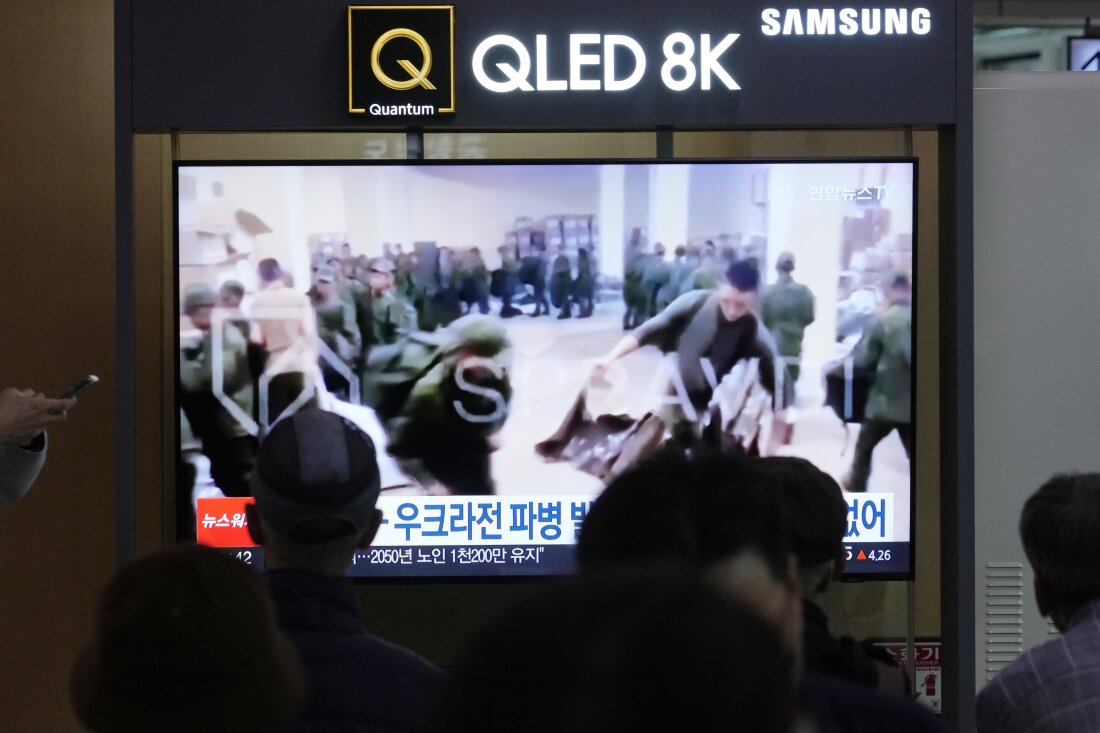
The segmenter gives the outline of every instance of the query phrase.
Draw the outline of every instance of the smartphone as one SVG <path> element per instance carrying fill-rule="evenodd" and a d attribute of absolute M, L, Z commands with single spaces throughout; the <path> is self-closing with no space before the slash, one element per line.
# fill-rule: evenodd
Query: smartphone
<path fill-rule="evenodd" d="M 98 382 L 99 380 L 98 376 L 89 374 L 83 377 L 59 395 L 59 399 L 68 399 L 74 397 L 88 387 Z"/>

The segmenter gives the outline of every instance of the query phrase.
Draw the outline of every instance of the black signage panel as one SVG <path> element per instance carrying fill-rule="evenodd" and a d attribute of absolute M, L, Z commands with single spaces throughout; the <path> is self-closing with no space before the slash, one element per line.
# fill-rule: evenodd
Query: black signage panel
<path fill-rule="evenodd" d="M 744 127 L 948 124 L 955 121 L 955 2 L 933 0 L 772 6 L 768 1 L 697 0 L 660 7 L 621 0 L 568 0 L 539 4 L 502 0 L 455 0 L 453 6 L 428 4 L 370 6 L 330 0 L 186 0 L 143 0 L 133 6 L 134 127 L 200 129 L 353 129 L 414 125 L 441 129 L 542 128 L 628 129 L 664 126 L 695 129 Z"/>
<path fill-rule="evenodd" d="M 348 113 L 373 116 L 433 116 L 453 113 L 455 108 L 454 37 L 454 6 L 371 6 L 348 7 L 349 79 Z"/>

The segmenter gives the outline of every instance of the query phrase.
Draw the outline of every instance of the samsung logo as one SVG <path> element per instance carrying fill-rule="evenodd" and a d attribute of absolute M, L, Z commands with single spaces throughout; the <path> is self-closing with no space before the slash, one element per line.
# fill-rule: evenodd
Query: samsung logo
<path fill-rule="evenodd" d="M 909 9 L 905 8 L 849 8 L 835 9 L 831 8 L 787 9 L 783 11 L 774 8 L 764 9 L 761 15 L 762 24 L 761 29 L 765 36 L 817 35 L 872 36 L 881 34 L 890 35 L 927 35 L 931 29 L 931 12 L 924 8 Z"/>

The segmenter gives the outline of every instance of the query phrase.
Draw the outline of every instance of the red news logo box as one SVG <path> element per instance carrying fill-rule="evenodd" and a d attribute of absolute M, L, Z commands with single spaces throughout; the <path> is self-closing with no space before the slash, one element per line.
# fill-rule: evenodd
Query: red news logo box
<path fill-rule="evenodd" d="M 200 498 L 197 503 L 196 520 L 196 540 L 199 545 L 222 548 L 252 547 L 256 546 L 249 536 L 245 511 L 245 506 L 254 503 L 254 498 L 250 497 Z"/>

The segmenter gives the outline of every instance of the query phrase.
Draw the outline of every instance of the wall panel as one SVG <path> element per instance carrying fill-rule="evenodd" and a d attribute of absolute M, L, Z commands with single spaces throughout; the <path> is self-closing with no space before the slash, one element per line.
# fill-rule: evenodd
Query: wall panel
<path fill-rule="evenodd" d="M 81 0 L 63 6 L 26 0 L 0 2 L 0 94 L 4 132 L 0 137 L 0 263 L 0 386 L 17 385 L 56 394 L 84 373 L 97 373 L 103 382 L 84 394 L 66 423 L 51 431 L 48 464 L 31 494 L 19 505 L 0 509 L 0 650 L 0 725 L 6 733 L 79 730 L 68 708 L 68 673 L 76 652 L 88 636 L 94 599 L 115 565 L 114 445 L 115 347 L 112 3 L 108 0 Z"/>

